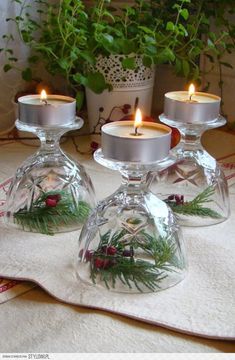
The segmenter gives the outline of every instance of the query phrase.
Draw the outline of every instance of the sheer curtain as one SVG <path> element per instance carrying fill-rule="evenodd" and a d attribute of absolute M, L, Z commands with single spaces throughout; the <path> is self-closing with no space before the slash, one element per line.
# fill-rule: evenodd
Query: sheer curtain
<path fill-rule="evenodd" d="M 14 112 L 14 108 L 12 102 L 14 96 L 18 90 L 24 86 L 24 83 L 21 77 L 20 72 L 15 71 L 10 71 L 6 73 L 3 70 L 6 60 L 5 56 L 3 52 L 1 52 L 0 57 L 0 134 L 7 132 L 11 129 L 14 124 L 15 119 Z M 14 17 L 17 13 L 18 5 L 9 0 L 0 0 L 0 48 L 4 48 L 5 46 L 4 40 L 2 39 L 2 35 L 12 33 L 15 38 L 13 50 L 14 50 L 14 54 L 18 59 L 17 65 L 23 66 L 28 55 L 28 51 L 19 40 L 15 31 L 13 21 L 6 22 L 6 18 Z"/>

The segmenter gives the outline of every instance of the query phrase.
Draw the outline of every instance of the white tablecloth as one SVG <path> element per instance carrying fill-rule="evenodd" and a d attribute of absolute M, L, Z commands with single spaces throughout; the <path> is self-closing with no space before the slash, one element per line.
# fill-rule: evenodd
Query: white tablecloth
<path fill-rule="evenodd" d="M 119 316 L 110 314 L 100 311 L 88 310 L 78 307 L 62 304 L 52 298 L 38 287 L 25 294 L 0 305 L 0 352 L 136 352 L 234 352 L 235 344 L 230 342 L 210 340 L 184 335 L 178 333 L 142 323 Z M 0 147 L 0 182 L 13 174 L 16 168 L 35 149 L 18 143 Z M 235 136 L 226 134 L 220 131 L 207 132 L 204 138 L 204 143 L 209 151 L 216 157 L 222 157 L 235 152 Z M 90 156 L 80 155 L 75 152 L 72 143 L 68 141 L 62 146 L 71 154 L 79 159 L 85 166 L 87 171 L 91 175 L 95 185 L 99 187 L 99 197 L 104 197 L 110 194 L 110 187 L 100 186 L 99 175 L 104 169 L 93 163 Z M 81 150 L 86 151 L 89 147 L 89 138 L 83 137 L 76 140 L 80 145 Z M 118 176 L 112 183 L 113 190 L 119 185 Z M 234 155 L 225 161 L 235 161 Z M 94 166 L 100 170 L 94 172 Z M 107 170 L 107 180 L 109 175 Z"/>

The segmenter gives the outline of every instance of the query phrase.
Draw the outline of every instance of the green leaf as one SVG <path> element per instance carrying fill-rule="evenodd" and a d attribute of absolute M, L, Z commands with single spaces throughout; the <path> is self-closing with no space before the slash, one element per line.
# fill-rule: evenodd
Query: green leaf
<path fill-rule="evenodd" d="M 136 66 L 135 59 L 134 57 L 130 58 L 126 58 L 122 60 L 122 65 L 124 69 L 127 69 L 134 70 Z"/>
<path fill-rule="evenodd" d="M 187 60 L 183 60 L 182 64 L 184 76 L 187 78 L 189 74 L 190 70 L 190 66 L 188 61 Z"/>
<path fill-rule="evenodd" d="M 9 57 L 8 60 L 10 61 L 17 62 L 19 60 L 15 57 Z"/>
<path fill-rule="evenodd" d="M 32 72 L 30 68 L 26 68 L 23 72 L 22 70 L 22 76 L 23 80 L 27 81 L 31 81 L 32 79 Z"/>
<path fill-rule="evenodd" d="M 96 59 L 95 58 L 93 54 L 91 52 L 87 51 L 81 51 L 79 54 L 84 60 L 88 62 L 88 64 L 93 65 L 94 67 Z"/>
<path fill-rule="evenodd" d="M 80 74 L 77 74 L 73 76 L 73 79 L 79 83 L 89 88 L 94 92 L 98 94 L 102 93 L 105 89 L 109 89 L 109 85 L 107 84 L 106 84 L 104 76 L 100 73 L 99 72 L 95 72 L 93 73 L 89 73 L 87 77 L 84 76 Z"/>
<path fill-rule="evenodd" d="M 30 32 L 26 31 L 27 30 L 23 30 L 22 29 L 21 34 L 23 40 L 26 44 L 30 42 L 32 40 Z"/>
<path fill-rule="evenodd" d="M 152 30 L 145 26 L 139 26 L 138 29 L 139 29 L 146 33 L 146 34 L 153 35 L 154 35 L 154 32 Z"/>
<path fill-rule="evenodd" d="M 166 30 L 170 31 L 174 31 L 175 30 L 175 26 L 173 22 L 169 21 L 168 23 L 167 21 Z"/>
<path fill-rule="evenodd" d="M 78 111 L 81 110 L 82 107 L 84 102 L 84 91 L 78 91 L 76 95 L 76 107 Z"/>
<path fill-rule="evenodd" d="M 59 66 L 64 70 L 67 70 L 69 67 L 69 63 L 66 59 L 62 58 L 63 59 L 59 59 L 58 62 Z"/>
<path fill-rule="evenodd" d="M 178 76 L 181 72 L 182 70 L 182 61 L 180 59 L 176 58 L 175 65 L 175 71 Z"/>
<path fill-rule="evenodd" d="M 183 9 L 180 11 L 180 15 L 186 20 L 188 19 L 189 15 L 189 13 L 187 9 Z"/>
<path fill-rule="evenodd" d="M 93 91 L 98 94 L 102 93 L 105 89 L 109 88 L 107 84 L 106 83 L 104 76 L 100 73 L 98 72 L 94 72 L 96 73 L 90 73 L 87 78 L 87 86 Z"/>
<path fill-rule="evenodd" d="M 36 63 L 39 59 L 39 57 L 35 55 L 32 55 L 34 56 L 30 56 L 28 59 L 28 62 L 31 63 Z"/>
<path fill-rule="evenodd" d="M 73 75 L 73 80 L 78 84 L 86 86 L 86 77 L 80 74 L 81 73 L 75 73 L 77 74 Z"/>
<path fill-rule="evenodd" d="M 5 64 L 3 68 L 4 72 L 7 72 L 12 69 L 12 66 L 9 64 Z"/>
<path fill-rule="evenodd" d="M 215 47 L 215 46 L 211 39 L 209 38 L 208 37 L 207 43 L 210 48 L 214 49 Z"/>
<path fill-rule="evenodd" d="M 178 29 L 180 33 L 184 36 L 188 36 L 188 32 L 186 28 L 181 24 L 179 24 Z"/>
<path fill-rule="evenodd" d="M 130 53 L 135 53 L 137 50 L 136 45 L 134 41 L 122 38 L 118 39 L 116 39 L 115 43 L 117 47 L 119 53 L 123 53 L 125 55 L 132 54 Z"/>
<path fill-rule="evenodd" d="M 147 56 L 144 56 L 143 59 L 143 65 L 148 68 L 150 68 L 151 67 L 153 62 L 152 63 L 152 58 Z"/>

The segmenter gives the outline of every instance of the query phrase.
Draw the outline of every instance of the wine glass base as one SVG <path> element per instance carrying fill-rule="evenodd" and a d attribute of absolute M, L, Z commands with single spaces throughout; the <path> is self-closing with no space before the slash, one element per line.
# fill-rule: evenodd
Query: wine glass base
<path fill-rule="evenodd" d="M 55 129 L 32 128 L 38 134 L 42 142 L 42 146 L 36 153 L 26 160 L 20 168 L 18 168 L 14 177 L 7 195 L 4 220 L 7 225 L 24 231 L 40 233 L 48 235 L 53 235 L 56 233 L 72 231 L 76 230 L 82 227 L 91 210 L 95 205 L 95 199 L 93 186 L 89 177 L 82 166 L 71 159 L 64 153 L 61 150 L 59 146 L 59 139 L 62 134 L 71 129 L 71 126 L 64 126 L 63 128 Z M 18 125 L 29 131 L 31 127 L 23 125 L 18 123 Z"/>
<path fill-rule="evenodd" d="M 95 159 L 110 168 L 117 168 L 123 174 L 123 183 L 115 193 L 98 203 L 97 207 L 93 210 L 83 227 L 79 241 L 79 253 L 76 271 L 79 278 L 88 284 L 97 286 L 114 292 L 137 293 L 143 293 L 154 292 L 166 289 L 177 284 L 185 277 L 186 269 L 185 253 L 183 244 L 182 233 L 170 208 L 147 189 L 144 175 L 147 165 L 139 166 L 140 171 L 136 169 L 137 164 L 117 162 L 103 157 L 100 149 L 95 154 Z M 158 162 L 155 167 L 163 168 L 163 162 Z"/>
<path fill-rule="evenodd" d="M 204 226 L 216 224 L 225 221 L 229 216 L 230 212 L 230 208 L 228 192 L 228 185 L 223 172 L 220 167 L 212 156 L 208 154 L 202 146 L 200 141 L 202 133 L 207 129 L 214 128 L 224 125 L 226 120 L 220 116 L 212 121 L 199 121 L 191 123 L 190 121 L 181 122 L 169 118 L 162 113 L 160 120 L 165 123 L 178 129 L 181 134 L 181 139 L 178 145 L 172 149 L 171 153 L 177 159 L 175 164 L 157 173 L 152 172 L 148 177 L 148 185 L 153 193 L 155 193 L 170 206 L 176 215 L 180 225 L 187 226 Z"/>

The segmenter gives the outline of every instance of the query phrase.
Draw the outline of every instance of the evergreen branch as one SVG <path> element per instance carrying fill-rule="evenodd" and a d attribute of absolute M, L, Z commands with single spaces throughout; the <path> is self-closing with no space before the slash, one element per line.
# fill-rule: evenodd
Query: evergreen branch
<path fill-rule="evenodd" d="M 214 219 L 218 219 L 222 217 L 219 213 L 207 207 L 203 207 L 196 205 L 194 205 L 189 202 L 183 205 L 172 205 L 170 204 L 171 209 L 177 214 L 181 214 L 183 215 L 190 216 L 209 217 Z"/>
<path fill-rule="evenodd" d="M 137 260 L 133 262 L 129 259 L 123 258 L 119 258 L 116 264 L 109 268 L 100 270 L 92 267 L 93 279 L 99 275 L 101 281 L 104 281 L 107 288 L 110 289 L 110 283 L 113 288 L 115 287 L 116 279 L 119 278 L 123 284 L 127 286 L 130 290 L 134 285 L 141 293 L 142 291 L 140 284 L 144 285 L 152 291 L 159 287 L 159 282 L 163 279 L 162 274 L 156 267 L 155 265 L 143 260 Z"/>
<path fill-rule="evenodd" d="M 176 271 L 183 268 L 183 266 L 178 259 L 176 253 L 177 249 L 171 238 L 165 238 L 152 236 L 143 231 L 133 237 L 128 245 L 122 243 L 122 239 L 127 233 L 126 228 L 116 232 L 112 236 L 110 230 L 101 237 L 99 245 L 96 251 L 88 251 L 90 266 L 90 276 L 93 283 L 96 284 L 97 278 L 104 283 L 108 289 L 115 288 L 118 279 L 126 288 L 131 289 L 135 288 L 142 293 L 144 287 L 148 288 L 151 292 L 160 288 L 160 282 L 168 276 L 167 272 Z M 148 256 L 149 261 L 140 259 L 139 249 L 141 250 L 144 257 Z M 135 259 L 134 251 L 139 253 Z"/>
<path fill-rule="evenodd" d="M 61 226 L 64 226 L 83 223 L 88 216 L 90 211 L 90 207 L 86 202 L 82 201 L 78 202 L 78 204 L 74 204 L 73 198 L 64 191 L 56 192 L 51 192 L 43 193 L 32 205 L 29 211 L 25 208 L 20 210 L 14 214 L 14 222 L 22 227 L 22 229 L 49 235 L 54 235 L 55 231 L 58 231 Z M 57 195 L 61 197 L 57 204 L 53 207 L 47 206 L 45 200 L 52 195 Z"/>
<path fill-rule="evenodd" d="M 180 214 L 188 216 L 211 217 L 209 218 L 218 219 L 222 217 L 219 213 L 212 209 L 208 207 L 203 206 L 203 204 L 210 203 L 214 202 L 213 201 L 212 196 L 214 195 L 215 191 L 214 187 L 212 185 L 208 187 L 204 190 L 204 191 L 197 195 L 193 200 L 188 202 L 184 202 L 183 200 L 178 201 L 178 198 L 182 198 L 184 196 L 180 195 L 173 195 L 169 197 L 165 201 L 171 208 L 176 214 Z M 168 200 L 173 196 L 177 200 Z"/>

